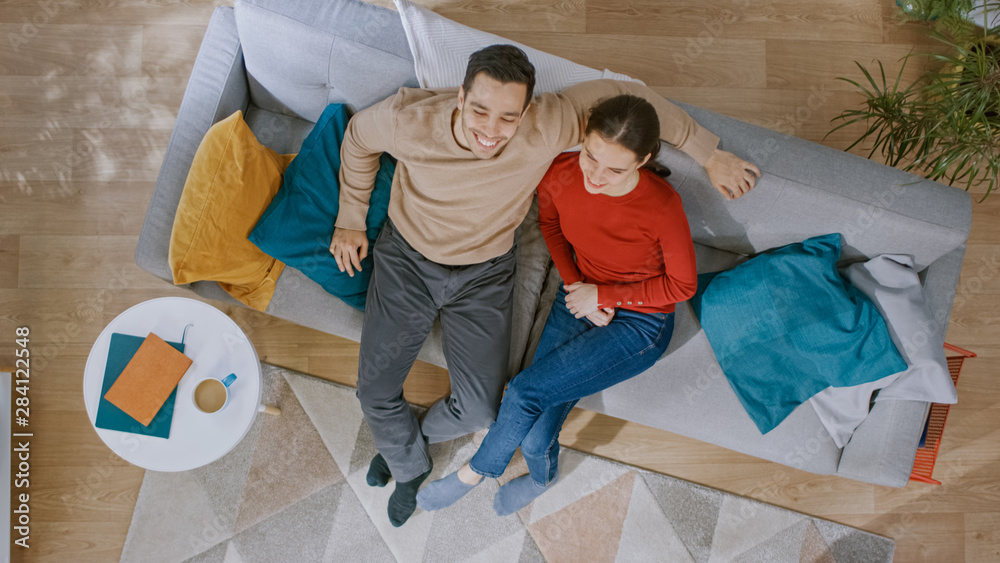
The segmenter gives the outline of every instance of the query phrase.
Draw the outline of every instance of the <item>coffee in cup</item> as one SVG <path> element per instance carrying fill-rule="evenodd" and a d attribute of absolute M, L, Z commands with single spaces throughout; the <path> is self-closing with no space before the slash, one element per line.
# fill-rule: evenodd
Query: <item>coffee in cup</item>
<path fill-rule="evenodd" d="M 235 374 L 231 374 L 223 380 L 212 378 L 204 379 L 197 384 L 194 391 L 193 400 L 195 405 L 200 411 L 210 414 L 220 411 L 227 404 L 229 396 L 228 387 L 236 378 Z"/>

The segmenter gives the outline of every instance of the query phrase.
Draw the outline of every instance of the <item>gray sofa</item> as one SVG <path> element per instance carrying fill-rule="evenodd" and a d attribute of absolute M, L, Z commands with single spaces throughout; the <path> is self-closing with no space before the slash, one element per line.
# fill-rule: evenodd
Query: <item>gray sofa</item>
<path fill-rule="evenodd" d="M 235 8 L 219 7 L 212 17 L 177 118 L 136 251 L 138 266 L 167 281 L 172 280 L 167 260 L 172 221 L 198 142 L 213 123 L 240 109 L 260 141 L 281 153 L 295 153 L 327 103 L 344 102 L 359 110 L 393 93 L 400 86 L 418 84 L 402 27 L 397 13 L 353 0 L 238 0 Z M 939 327 L 938 342 L 942 342 L 957 285 L 971 219 L 969 194 L 850 155 L 681 103 L 699 122 L 722 138 L 722 148 L 758 164 L 765 173 L 754 190 L 738 201 L 726 202 L 712 189 L 702 168 L 684 154 L 665 147 L 658 159 L 673 172 L 669 179 L 682 196 L 695 239 L 700 272 L 725 269 L 762 250 L 830 232 L 843 233 L 845 263 L 888 252 L 913 255 Z M 730 388 L 689 305 L 680 304 L 671 348 L 650 371 L 580 402 L 580 407 L 677 433 L 818 474 L 830 474 L 899 488 L 907 482 L 929 404 L 919 402 L 879 401 L 844 449 L 835 446 L 808 402 L 767 435 L 760 434 Z M 529 362 L 559 279 L 541 237 L 533 210 L 520 228 L 515 321 L 510 369 L 512 375 Z M 266 313 L 355 341 L 360 336 L 361 314 L 330 295 L 294 268 L 285 268 Z M 446 368 L 437 329 L 422 349 L 421 359 Z M 200 296 L 236 303 L 212 281 L 189 285 Z"/>

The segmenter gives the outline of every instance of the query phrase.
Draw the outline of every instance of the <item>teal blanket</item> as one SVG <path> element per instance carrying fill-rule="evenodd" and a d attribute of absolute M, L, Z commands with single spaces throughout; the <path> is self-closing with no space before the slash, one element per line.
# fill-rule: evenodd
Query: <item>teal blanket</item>
<path fill-rule="evenodd" d="M 873 381 L 906 369 L 907 365 L 891 340 L 885 322 L 871 301 L 842 277 L 836 267 L 841 247 L 840 234 L 829 234 L 770 250 L 728 271 L 700 275 L 698 292 L 691 302 L 725 375 L 738 398 L 762 434 L 776 427 L 799 405 L 829 386 L 849 386 Z"/>

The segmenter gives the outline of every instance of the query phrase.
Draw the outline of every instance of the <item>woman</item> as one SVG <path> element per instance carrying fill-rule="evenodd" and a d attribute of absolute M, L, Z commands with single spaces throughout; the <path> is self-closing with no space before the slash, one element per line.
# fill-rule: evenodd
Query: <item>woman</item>
<path fill-rule="evenodd" d="M 538 187 L 539 223 L 554 262 L 564 282 L 551 309 L 531 367 L 518 374 L 508 386 L 496 420 L 473 459 L 457 471 L 429 485 L 418 494 L 418 505 L 425 510 L 439 510 L 457 501 L 485 477 L 500 477 L 519 445 L 530 472 L 502 486 L 495 496 L 494 509 L 501 516 L 516 512 L 546 490 L 557 479 L 558 435 L 567 415 L 579 399 L 642 373 L 664 353 L 672 336 L 675 304 L 691 297 L 697 286 L 694 249 L 680 197 L 667 182 L 643 167 L 659 149 L 659 121 L 652 105 L 640 98 L 624 94 L 602 101 L 591 111 L 581 151 L 557 157 Z"/>

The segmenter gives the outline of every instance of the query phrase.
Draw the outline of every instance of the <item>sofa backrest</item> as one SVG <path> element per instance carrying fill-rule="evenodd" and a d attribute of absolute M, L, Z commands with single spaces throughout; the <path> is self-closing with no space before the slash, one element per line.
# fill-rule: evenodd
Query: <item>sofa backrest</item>
<path fill-rule="evenodd" d="M 710 185 L 706 171 L 687 156 L 671 148 L 662 149 L 658 160 L 672 170 L 668 179 L 682 196 L 695 242 L 740 254 L 749 255 L 821 234 L 839 233 L 843 235 L 842 262 L 855 261 L 886 253 L 911 254 L 919 271 L 964 244 L 968 236 L 971 217 L 970 197 L 964 191 L 923 179 L 860 157 L 680 103 L 700 124 L 722 138 L 719 147 L 755 164 L 764 172 L 755 189 L 738 200 L 726 201 Z"/>
<path fill-rule="evenodd" d="M 345 103 L 355 111 L 365 108 L 393 94 L 402 86 L 418 86 L 413 63 L 399 16 L 394 11 L 355 0 L 236 0 L 234 8 L 253 104 L 263 109 L 316 122 L 329 103 Z"/>

